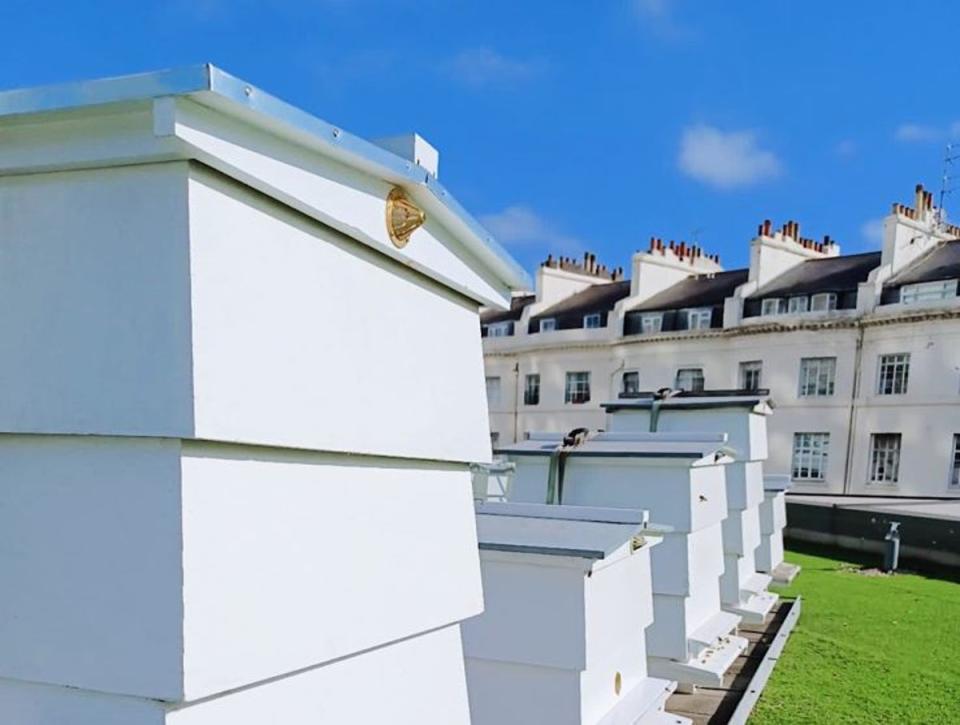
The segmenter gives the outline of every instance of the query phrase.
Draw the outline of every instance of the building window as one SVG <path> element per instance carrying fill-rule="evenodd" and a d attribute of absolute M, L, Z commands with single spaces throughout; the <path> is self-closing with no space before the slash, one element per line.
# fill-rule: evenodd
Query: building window
<path fill-rule="evenodd" d="M 792 314 L 800 313 L 804 313 L 808 311 L 809 300 L 807 296 L 795 296 L 788 299 L 788 312 Z"/>
<path fill-rule="evenodd" d="M 566 372 L 565 397 L 565 402 L 570 403 L 579 404 L 589 402 L 590 398 L 590 372 Z"/>
<path fill-rule="evenodd" d="M 899 472 L 901 441 L 901 434 L 884 433 L 871 435 L 870 483 L 893 484 L 898 482 Z"/>
<path fill-rule="evenodd" d="M 512 322 L 499 322 L 497 323 L 493 323 L 486 325 L 487 335 L 489 337 L 497 337 L 510 336 L 512 333 Z"/>
<path fill-rule="evenodd" d="M 877 391 L 877 395 L 892 395 L 905 394 L 907 390 L 909 373 L 910 353 L 898 353 L 896 354 L 881 355 L 879 359 Z"/>
<path fill-rule="evenodd" d="M 711 327 L 712 313 L 712 308 L 695 308 L 686 310 L 687 324 L 687 329 L 706 329 Z"/>
<path fill-rule="evenodd" d="M 761 385 L 762 365 L 762 361 L 749 361 L 747 362 L 741 362 L 739 367 L 740 375 L 740 388 L 744 390 L 756 391 L 760 389 Z"/>
<path fill-rule="evenodd" d="M 677 370 L 675 382 L 675 387 L 682 390 L 696 392 L 703 391 L 705 382 L 704 376 L 702 368 L 682 368 Z"/>
<path fill-rule="evenodd" d="M 953 487 L 960 487 L 960 434 L 954 434 L 953 440 L 952 463 L 950 485 Z"/>
<path fill-rule="evenodd" d="M 934 301 L 954 297 L 957 293 L 957 279 L 904 285 L 901 289 L 900 301 L 905 304 L 928 301 Z"/>
<path fill-rule="evenodd" d="M 539 330 L 541 332 L 552 331 L 556 329 L 556 318 L 545 318 L 540 321 L 540 325 Z"/>
<path fill-rule="evenodd" d="M 836 357 L 824 357 L 822 358 L 801 358 L 799 386 L 799 397 L 817 397 L 830 396 L 834 394 L 835 385 Z"/>
<path fill-rule="evenodd" d="M 634 397 L 638 395 L 640 391 L 639 371 L 628 371 L 623 373 L 620 397 Z"/>
<path fill-rule="evenodd" d="M 501 377 L 485 377 L 486 391 L 488 406 L 498 404 L 500 401 L 501 387 Z"/>
<path fill-rule="evenodd" d="M 811 310 L 819 312 L 826 311 L 831 311 L 837 309 L 837 297 L 836 293 L 819 293 L 812 296 L 811 301 Z"/>
<path fill-rule="evenodd" d="M 663 317 L 661 313 L 655 314 L 645 314 L 641 316 L 641 326 L 643 334 L 659 333 L 662 329 L 662 323 Z"/>
<path fill-rule="evenodd" d="M 770 298 L 762 300 L 761 306 L 761 315 L 765 316 L 781 314 L 785 310 L 784 300 L 780 298 Z"/>
<path fill-rule="evenodd" d="M 540 398 L 540 374 L 527 374 L 525 378 L 524 401 L 524 405 L 538 405 Z"/>
<path fill-rule="evenodd" d="M 588 329 L 601 328 L 601 313 L 591 313 L 583 317 L 583 327 Z"/>
<path fill-rule="evenodd" d="M 792 478 L 796 480 L 813 481 L 823 481 L 826 476 L 829 446 L 829 433 L 816 432 L 818 433 L 795 433 L 793 443 Z"/>

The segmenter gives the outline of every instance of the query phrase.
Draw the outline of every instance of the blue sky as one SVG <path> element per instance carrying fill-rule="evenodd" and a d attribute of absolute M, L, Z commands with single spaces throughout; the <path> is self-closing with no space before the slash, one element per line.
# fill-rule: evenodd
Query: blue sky
<path fill-rule="evenodd" d="M 29 2 L 6 0 L 0 5 L 0 87 L 6 88 L 134 72 L 208 61 L 366 138 L 417 130 L 441 150 L 440 178 L 529 269 L 550 252 L 578 254 L 589 248 L 609 265 L 627 265 L 632 251 L 646 246 L 650 236 L 698 241 L 729 268 L 746 264 L 748 242 L 762 218 L 799 220 L 804 236 L 831 234 L 847 253 L 878 248 L 877 224 L 894 200 L 912 202 L 912 186 L 920 180 L 938 192 L 945 144 L 953 137 L 960 141 L 960 109 L 954 89 L 960 64 L 950 33 L 960 25 L 960 5 L 949 2 L 696 2 L 692 0 L 500 1 L 314 0 L 310 2 L 239 0 L 171 0 L 167 2 Z M 944 206 L 960 219 L 960 161 L 956 192 Z"/>

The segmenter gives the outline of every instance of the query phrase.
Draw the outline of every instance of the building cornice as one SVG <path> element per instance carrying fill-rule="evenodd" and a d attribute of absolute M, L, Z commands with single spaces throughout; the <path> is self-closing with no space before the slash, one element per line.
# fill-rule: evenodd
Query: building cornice
<path fill-rule="evenodd" d="M 519 344 L 511 345 L 510 349 L 496 350 L 483 350 L 486 357 L 509 357 L 524 353 L 599 349 L 611 347 L 690 340 L 717 339 L 750 335 L 877 327 L 928 321 L 960 319 L 960 306 L 943 309 L 913 309 L 881 314 L 873 313 L 861 317 L 827 318 L 816 320 L 796 320 L 788 322 L 773 322 L 743 325 L 734 327 L 629 336 L 619 336 L 591 341 L 559 341 L 552 343 L 537 343 L 528 346 Z"/>

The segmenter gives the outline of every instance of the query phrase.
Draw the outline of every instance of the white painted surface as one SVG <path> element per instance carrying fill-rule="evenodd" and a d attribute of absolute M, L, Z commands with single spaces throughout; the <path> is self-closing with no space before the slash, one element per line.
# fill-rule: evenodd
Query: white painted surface
<path fill-rule="evenodd" d="M 192 406 L 190 394 L 190 306 L 185 163 L 0 177 L 0 379 L 0 430 L 7 432 L 80 433 L 186 436 L 192 431 Z"/>
<path fill-rule="evenodd" d="M 194 170 L 190 182 L 194 386 L 196 398 L 196 436 L 201 438 L 396 456 L 467 461 L 489 460 L 486 405 L 476 308 L 425 279 L 380 258 L 371 251 L 212 174 Z"/>
<path fill-rule="evenodd" d="M 335 659 L 474 616 L 482 610 L 468 470 L 449 466 L 409 464 L 209 444 L 180 445 L 179 441 L 65 436 L 0 436 L 0 528 L 11 543 L 0 557 L 0 576 L 9 592 L 0 599 L 0 676 L 172 700 L 195 699 Z"/>
<path fill-rule="evenodd" d="M 480 303 L 508 307 L 510 294 L 506 286 L 495 278 L 434 215 L 429 215 L 425 224 L 413 233 L 408 244 L 401 250 L 396 249 L 389 237 L 385 221 L 386 197 L 395 184 L 388 180 L 374 177 L 314 151 L 305 143 L 298 143 L 223 115 L 187 99 L 178 99 L 172 127 L 164 130 L 188 144 L 191 156 L 246 185 L 272 197 L 282 203 L 428 275 Z M 426 195 L 419 189 L 409 189 L 415 200 Z M 301 139 L 309 144 L 310 136 Z"/>
<path fill-rule="evenodd" d="M 486 607 L 483 615 L 463 623 L 463 631 L 473 724 L 506 725 L 514 723 L 597 723 L 625 698 L 647 684 L 644 630 L 652 620 L 650 553 L 656 538 L 634 551 L 629 543 L 637 524 L 585 522 L 580 517 L 568 522 L 556 518 L 531 520 L 515 516 L 492 515 L 498 508 L 490 505 L 478 513 L 481 546 L 509 544 L 509 531 L 517 533 L 516 545 L 539 546 L 533 538 L 537 532 L 549 534 L 541 543 L 545 552 L 480 550 Z M 610 535 L 619 536 L 621 544 L 602 559 L 558 553 L 595 542 L 610 550 Z M 568 543 L 557 540 L 556 533 L 566 522 L 581 533 Z M 550 506 L 551 514 L 561 515 L 568 506 Z M 614 685 L 619 673 L 620 691 Z M 654 700 L 644 704 L 653 708 Z"/>
<path fill-rule="evenodd" d="M 156 701 L 0 679 L 0 710 L 4 715 L 4 721 L 21 725 L 223 725 L 261 725 L 270 721 L 290 725 L 314 725 L 318 723 L 397 723 L 401 725 L 445 725 L 468 722 L 469 714 L 458 627 L 452 626 L 362 654 L 206 700 L 175 707 Z"/>
<path fill-rule="evenodd" d="M 182 598 L 179 445 L 177 441 L 85 437 L 1 435 L 0 440 L 0 544 L 0 677 L 58 683 L 78 688 L 134 694 L 173 700 L 182 696 Z M 0 707 L 0 721 L 17 722 L 8 718 Z"/>
<path fill-rule="evenodd" d="M 316 664 L 462 620 L 482 612 L 469 471 L 448 466 L 402 465 L 385 459 L 371 460 L 191 443 L 184 448 L 183 466 L 184 675 L 188 700 Z"/>

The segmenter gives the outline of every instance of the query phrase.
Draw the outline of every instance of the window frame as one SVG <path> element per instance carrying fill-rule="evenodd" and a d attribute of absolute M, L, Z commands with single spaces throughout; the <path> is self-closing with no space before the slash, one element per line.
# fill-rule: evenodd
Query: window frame
<path fill-rule="evenodd" d="M 832 397 L 836 391 L 836 378 L 837 358 L 833 356 L 820 356 L 816 357 L 801 357 L 798 378 L 798 398 L 813 398 Z M 825 364 L 829 366 L 829 374 L 826 380 L 825 388 L 829 392 L 820 392 L 821 379 L 828 370 L 824 369 Z M 816 366 L 812 376 L 807 368 Z M 813 392 L 810 392 L 810 385 L 811 377 L 813 382 Z"/>
<path fill-rule="evenodd" d="M 746 390 L 755 391 L 761 389 L 762 385 L 762 378 L 763 364 L 762 360 L 750 360 L 739 362 L 739 385 L 741 390 Z M 748 385 L 746 380 L 747 374 L 756 373 L 756 384 L 752 387 Z"/>
<path fill-rule="evenodd" d="M 535 406 L 540 404 L 540 373 L 527 373 L 525 376 L 523 402 L 525 406 Z M 530 394 L 532 390 L 535 391 L 535 396 Z M 535 385 L 531 386 L 532 381 L 535 381 Z"/>
<path fill-rule="evenodd" d="M 690 392 L 702 392 L 705 388 L 705 375 L 702 367 L 690 367 L 677 368 L 674 379 L 674 388 Z M 681 373 L 695 373 L 693 379 L 695 384 L 698 379 L 700 385 L 694 384 L 687 388 L 680 385 Z"/>
<path fill-rule="evenodd" d="M 837 293 L 833 292 L 816 293 L 810 297 L 810 312 L 825 312 L 834 311 L 837 309 L 838 299 Z M 818 307 L 817 301 L 827 299 L 827 303 L 825 307 Z"/>
<path fill-rule="evenodd" d="M 906 395 L 909 387 L 909 375 L 911 359 L 911 352 L 887 353 L 878 355 L 877 374 L 875 393 L 879 396 Z"/>
<path fill-rule="evenodd" d="M 491 407 L 495 404 L 500 404 L 502 397 L 502 377 L 498 375 L 492 376 L 485 376 L 485 382 L 486 398 L 488 407 Z M 491 385 L 495 380 L 495 385 L 496 393 L 495 397 L 491 397 Z"/>
<path fill-rule="evenodd" d="M 787 299 L 787 314 L 802 314 L 808 312 L 810 307 L 810 300 L 809 296 L 803 295 L 792 296 Z"/>
<path fill-rule="evenodd" d="M 511 336 L 511 327 L 512 323 L 508 321 L 500 321 L 502 322 L 489 323 L 486 325 L 487 331 L 487 337 L 504 337 Z"/>
<path fill-rule="evenodd" d="M 699 307 L 695 308 L 684 308 L 686 318 L 687 330 L 710 329 L 712 324 L 713 310 L 711 307 Z M 693 323 L 696 319 L 696 324 Z"/>
<path fill-rule="evenodd" d="M 662 332 L 663 320 L 663 313 L 641 313 L 641 334 L 656 334 Z M 656 322 L 655 329 L 647 329 L 649 321 L 651 323 Z M 650 327 L 654 327 L 652 323 Z"/>
<path fill-rule="evenodd" d="M 549 318 L 541 318 L 539 326 L 539 332 L 555 331 L 557 328 L 557 321 L 555 317 Z"/>
<path fill-rule="evenodd" d="M 870 439 L 867 485 L 888 486 L 897 486 L 899 482 L 899 474 L 902 461 L 902 433 L 872 433 Z M 889 461 L 878 461 L 878 454 L 888 457 Z M 879 479 L 876 474 L 881 467 L 884 475 Z M 887 468 L 888 464 L 893 471 L 892 476 L 888 475 Z"/>
<path fill-rule="evenodd" d="M 602 317 L 601 313 L 589 313 L 583 316 L 582 324 L 584 329 L 598 329 L 602 328 Z M 588 321 L 596 321 L 596 324 L 588 324 Z"/>
<path fill-rule="evenodd" d="M 825 482 L 829 463 L 830 432 L 814 431 L 811 432 L 795 432 L 793 436 L 791 464 L 791 480 L 803 482 Z M 802 475 L 804 459 L 806 463 L 807 475 Z"/>
<path fill-rule="evenodd" d="M 638 370 L 625 370 L 621 376 L 621 383 L 619 397 L 631 397 L 637 395 L 640 391 L 640 375 Z M 627 389 L 627 377 L 632 375 L 635 380 L 635 389 L 631 391 Z"/>
<path fill-rule="evenodd" d="M 903 285 L 900 289 L 900 303 L 905 304 L 912 304 L 949 299 L 957 296 L 958 279 L 948 279 L 914 283 Z M 909 295 L 910 299 L 906 299 Z"/>
<path fill-rule="evenodd" d="M 771 297 L 773 298 L 765 298 L 761 300 L 761 305 L 760 316 L 774 316 L 783 314 L 784 308 L 784 298 Z M 768 311 L 768 303 L 775 303 L 776 310 L 772 312 Z"/>
<path fill-rule="evenodd" d="M 591 375 L 590 371 L 567 371 L 565 375 L 564 398 L 564 403 L 577 405 L 590 402 L 591 396 Z M 585 376 L 582 378 L 576 378 L 573 376 Z"/>

